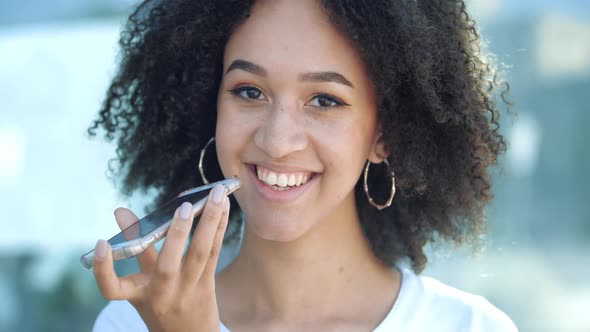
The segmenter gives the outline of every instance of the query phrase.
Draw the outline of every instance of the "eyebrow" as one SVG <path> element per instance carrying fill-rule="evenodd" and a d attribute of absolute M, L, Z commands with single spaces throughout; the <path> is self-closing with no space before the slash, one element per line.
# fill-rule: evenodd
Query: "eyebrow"
<path fill-rule="evenodd" d="M 336 72 L 330 71 L 324 72 L 314 72 L 304 73 L 298 76 L 300 81 L 317 82 L 333 82 L 345 85 L 354 88 L 353 84 L 341 74 Z M 267 77 L 267 71 L 261 66 L 246 60 L 238 59 L 231 63 L 226 72 L 226 74 L 233 70 L 240 69 L 251 73 L 260 76 Z"/>
<path fill-rule="evenodd" d="M 238 69 L 239 69 L 261 76 L 267 76 L 267 71 L 262 67 L 258 65 L 248 61 L 240 59 L 236 59 L 238 60 L 233 61 L 226 71 L 226 74 L 233 70 Z"/>
<path fill-rule="evenodd" d="M 338 83 L 349 86 L 349 87 L 354 88 L 353 84 L 347 79 L 343 75 L 336 72 L 313 72 L 309 73 L 305 73 L 300 75 L 300 81 L 321 82 L 333 82 Z"/>

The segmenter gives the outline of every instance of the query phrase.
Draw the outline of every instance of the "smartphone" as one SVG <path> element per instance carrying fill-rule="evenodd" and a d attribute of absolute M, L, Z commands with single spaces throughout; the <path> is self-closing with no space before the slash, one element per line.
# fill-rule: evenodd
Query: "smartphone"
<path fill-rule="evenodd" d="M 176 209 L 184 202 L 189 202 L 193 204 L 193 216 L 201 215 L 208 199 L 210 190 L 218 184 L 222 184 L 226 190 L 226 196 L 239 189 L 240 185 L 240 181 L 238 177 L 231 178 L 198 187 L 192 188 L 182 192 L 175 198 L 169 201 L 156 210 L 150 213 L 127 228 L 114 236 L 107 241 L 112 247 L 113 260 L 119 260 L 131 258 L 143 252 L 148 248 L 153 245 L 166 236 L 169 227 L 172 221 Z M 94 253 L 94 249 L 81 256 L 80 260 L 83 267 L 89 269 L 93 267 Z"/>

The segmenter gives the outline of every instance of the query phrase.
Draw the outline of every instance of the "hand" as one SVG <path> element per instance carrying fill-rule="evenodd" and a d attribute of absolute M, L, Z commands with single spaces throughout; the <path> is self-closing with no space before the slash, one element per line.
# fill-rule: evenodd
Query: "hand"
<path fill-rule="evenodd" d="M 150 331 L 218 331 L 220 324 L 215 292 L 215 271 L 228 220 L 230 200 L 224 195 L 224 187 L 218 184 L 211 192 L 186 254 L 183 259 L 183 253 L 193 221 L 194 215 L 191 204 L 186 202 L 177 209 L 159 255 L 153 246 L 137 257 L 142 272 L 119 278 L 114 271 L 111 249 L 107 242 L 103 240 L 97 242 L 94 264 L 94 273 L 99 289 L 105 298 L 111 300 L 127 300 L 135 307 Z M 115 211 L 115 217 L 120 228 L 125 229 L 139 219 L 128 209 L 120 208 Z"/>

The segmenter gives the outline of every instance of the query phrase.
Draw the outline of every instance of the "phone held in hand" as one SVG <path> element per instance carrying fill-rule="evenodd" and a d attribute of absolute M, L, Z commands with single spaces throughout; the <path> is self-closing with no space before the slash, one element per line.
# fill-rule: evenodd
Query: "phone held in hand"
<path fill-rule="evenodd" d="M 166 236 L 167 232 L 177 208 L 184 202 L 189 202 L 193 204 L 193 214 L 196 216 L 201 214 L 205 206 L 209 196 L 209 192 L 218 184 L 222 184 L 226 189 L 226 195 L 229 195 L 239 189 L 240 181 L 238 177 L 235 177 L 189 189 L 181 193 L 175 198 L 169 201 L 159 208 L 136 222 L 107 241 L 112 247 L 113 260 L 119 260 L 131 258 L 143 252 L 148 248 L 153 245 Z M 80 260 L 83 267 L 89 269 L 93 267 L 94 249 L 82 255 Z"/>

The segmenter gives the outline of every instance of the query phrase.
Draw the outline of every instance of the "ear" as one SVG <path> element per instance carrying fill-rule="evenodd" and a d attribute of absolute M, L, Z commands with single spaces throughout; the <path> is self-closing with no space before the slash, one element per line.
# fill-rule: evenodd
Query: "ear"
<path fill-rule="evenodd" d="M 373 142 L 368 158 L 369 161 L 377 164 L 383 162 L 383 160 L 389 156 L 389 151 L 387 151 L 384 143 L 382 139 L 382 134 L 380 130 L 376 130 L 375 136 Z"/>

